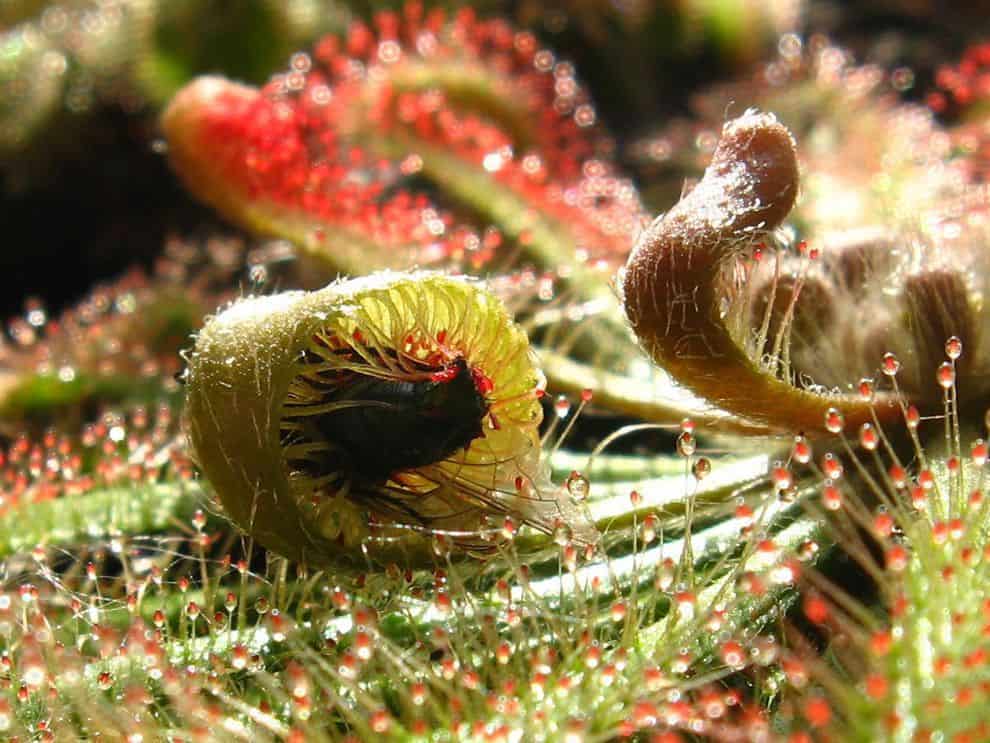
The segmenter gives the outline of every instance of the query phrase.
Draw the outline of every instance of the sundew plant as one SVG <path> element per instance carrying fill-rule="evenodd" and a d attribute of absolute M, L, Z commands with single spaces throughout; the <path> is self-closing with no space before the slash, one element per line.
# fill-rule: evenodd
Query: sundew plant
<path fill-rule="evenodd" d="M 79 301 L 17 284 L 0 354 L 0 738 L 15 741 L 788 741 L 990 741 L 990 499 L 985 495 L 990 397 L 987 307 L 990 50 L 970 9 L 888 4 L 885 16 L 816 2 L 726 3 L 388 3 L 247 0 L 243 3 L 67 0 L 0 4 L 0 170 L 10 211 L 63 187 L 88 205 L 85 187 L 58 175 L 68 162 L 111 167 L 104 133 L 112 120 L 160 183 L 164 201 L 106 218 L 120 225 L 157 223 L 145 211 L 182 214 L 149 247 L 114 246 L 126 260 Z M 46 249 L 30 233 L 7 240 L 10 265 Z"/>

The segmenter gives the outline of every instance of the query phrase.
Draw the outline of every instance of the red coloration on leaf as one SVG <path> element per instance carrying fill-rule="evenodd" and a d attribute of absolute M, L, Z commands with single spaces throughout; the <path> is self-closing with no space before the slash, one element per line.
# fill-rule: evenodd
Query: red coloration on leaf
<path fill-rule="evenodd" d="M 968 48 L 957 65 L 942 65 L 936 70 L 935 83 L 936 89 L 927 95 L 927 103 L 931 111 L 957 124 L 950 131 L 954 145 L 966 156 L 958 159 L 958 165 L 973 182 L 985 182 L 990 172 L 990 140 L 985 123 L 985 116 L 990 96 L 990 42 L 980 42 Z"/>
<path fill-rule="evenodd" d="M 595 113 L 570 64 L 558 61 L 527 32 L 517 31 L 500 19 L 479 20 L 465 10 L 449 20 L 439 10 L 424 14 L 418 3 L 410 3 L 401 15 L 386 11 L 375 16 L 374 28 L 355 22 L 344 40 L 329 36 L 316 45 L 313 55 L 295 54 L 289 69 L 259 91 L 216 77 L 199 78 L 180 92 L 162 117 L 172 163 L 194 193 L 224 213 L 252 229 L 283 236 L 311 251 L 322 249 L 343 267 L 371 268 L 408 262 L 465 261 L 482 266 L 502 241 L 497 231 L 482 238 L 470 229 L 455 227 L 450 215 L 435 208 L 425 196 L 407 191 L 406 176 L 421 174 L 454 202 L 465 202 L 520 243 L 564 239 L 572 258 L 618 265 L 641 218 L 637 193 L 630 183 L 616 177 L 606 159 L 612 145 L 595 127 Z M 533 251 L 547 260 L 546 249 Z"/>
<path fill-rule="evenodd" d="M 928 105 L 934 112 L 952 117 L 964 113 L 967 108 L 985 101 L 990 97 L 990 43 L 982 42 L 969 47 L 957 66 L 943 65 L 938 68 L 935 79 L 937 90 L 928 95 Z"/>
<path fill-rule="evenodd" d="M 330 238 L 321 224 L 354 233 L 355 238 L 386 247 L 419 246 L 418 258 L 427 259 L 426 250 L 451 223 L 450 217 L 436 213 L 425 196 L 401 192 L 385 199 L 384 194 L 395 178 L 387 163 L 372 161 L 359 149 L 342 146 L 333 130 L 323 128 L 300 106 L 220 78 L 201 78 L 180 92 L 167 111 L 164 124 L 169 137 L 171 159 L 194 192 L 228 216 L 260 231 L 290 235 L 295 241 L 319 244 Z"/>

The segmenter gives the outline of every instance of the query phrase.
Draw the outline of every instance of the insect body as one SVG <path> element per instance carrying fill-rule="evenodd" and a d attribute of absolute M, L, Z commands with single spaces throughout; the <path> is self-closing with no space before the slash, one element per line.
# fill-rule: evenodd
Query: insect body
<path fill-rule="evenodd" d="M 371 483 L 384 483 L 394 472 L 425 466 L 445 459 L 483 435 L 482 422 L 488 412 L 488 406 L 465 360 L 459 358 L 443 367 L 427 367 L 410 378 L 386 378 L 348 373 L 337 380 L 321 399 L 326 403 L 337 402 L 341 407 L 314 417 L 313 424 L 327 441 L 334 441 L 335 447 L 330 453 L 340 467 L 351 469 L 358 476 Z M 287 414 L 292 415 L 296 406 L 287 406 Z"/>

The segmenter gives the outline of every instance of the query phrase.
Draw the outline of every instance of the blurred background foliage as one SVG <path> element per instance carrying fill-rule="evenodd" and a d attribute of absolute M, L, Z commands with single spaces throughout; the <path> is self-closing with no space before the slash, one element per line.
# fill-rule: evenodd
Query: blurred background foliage
<path fill-rule="evenodd" d="M 350 20 L 399 3 L 331 0 L 4 0 L 0 7 L 0 225 L 9 247 L 0 252 L 0 266 L 16 285 L 56 310 L 80 297 L 91 284 L 134 263 L 150 265 L 168 234 L 209 235 L 217 229 L 216 217 L 179 189 L 161 154 L 157 114 L 173 92 L 197 74 L 216 73 L 257 85 L 286 64 L 290 54 L 328 32 L 341 31 Z M 614 0 L 554 0 L 550 2 L 484 0 L 470 4 L 483 14 L 498 14 L 532 30 L 562 57 L 573 60 L 604 121 L 617 140 L 619 157 L 638 181 L 651 209 L 665 209 L 672 201 L 670 172 L 661 179 L 636 153 L 635 144 L 676 117 L 688 113 L 698 92 L 713 81 L 738 76 L 771 53 L 783 33 L 824 33 L 851 50 L 860 62 L 912 69 L 913 85 L 904 95 L 927 88 L 938 60 L 953 59 L 978 34 L 987 3 L 923 1 L 863 3 L 814 0 Z M 5 294 L 1 307 L 7 315 L 23 309 L 23 292 Z M 432 3 L 454 8 L 462 3 Z"/>

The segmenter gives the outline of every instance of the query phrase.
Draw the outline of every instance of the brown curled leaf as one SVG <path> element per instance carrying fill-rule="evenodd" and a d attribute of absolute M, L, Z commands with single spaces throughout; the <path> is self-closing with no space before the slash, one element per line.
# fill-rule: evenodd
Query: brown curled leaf
<path fill-rule="evenodd" d="M 822 395 L 801 389 L 761 368 L 733 336 L 724 304 L 726 276 L 741 253 L 781 224 L 794 204 L 799 182 L 796 148 L 791 133 L 772 115 L 751 111 L 725 125 L 711 162 L 699 184 L 641 234 L 621 278 L 625 311 L 633 328 L 649 355 L 681 384 L 726 411 L 782 431 L 820 432 L 826 412 L 836 407 L 850 428 L 896 411 L 894 406 L 867 402 L 849 395 Z"/>

